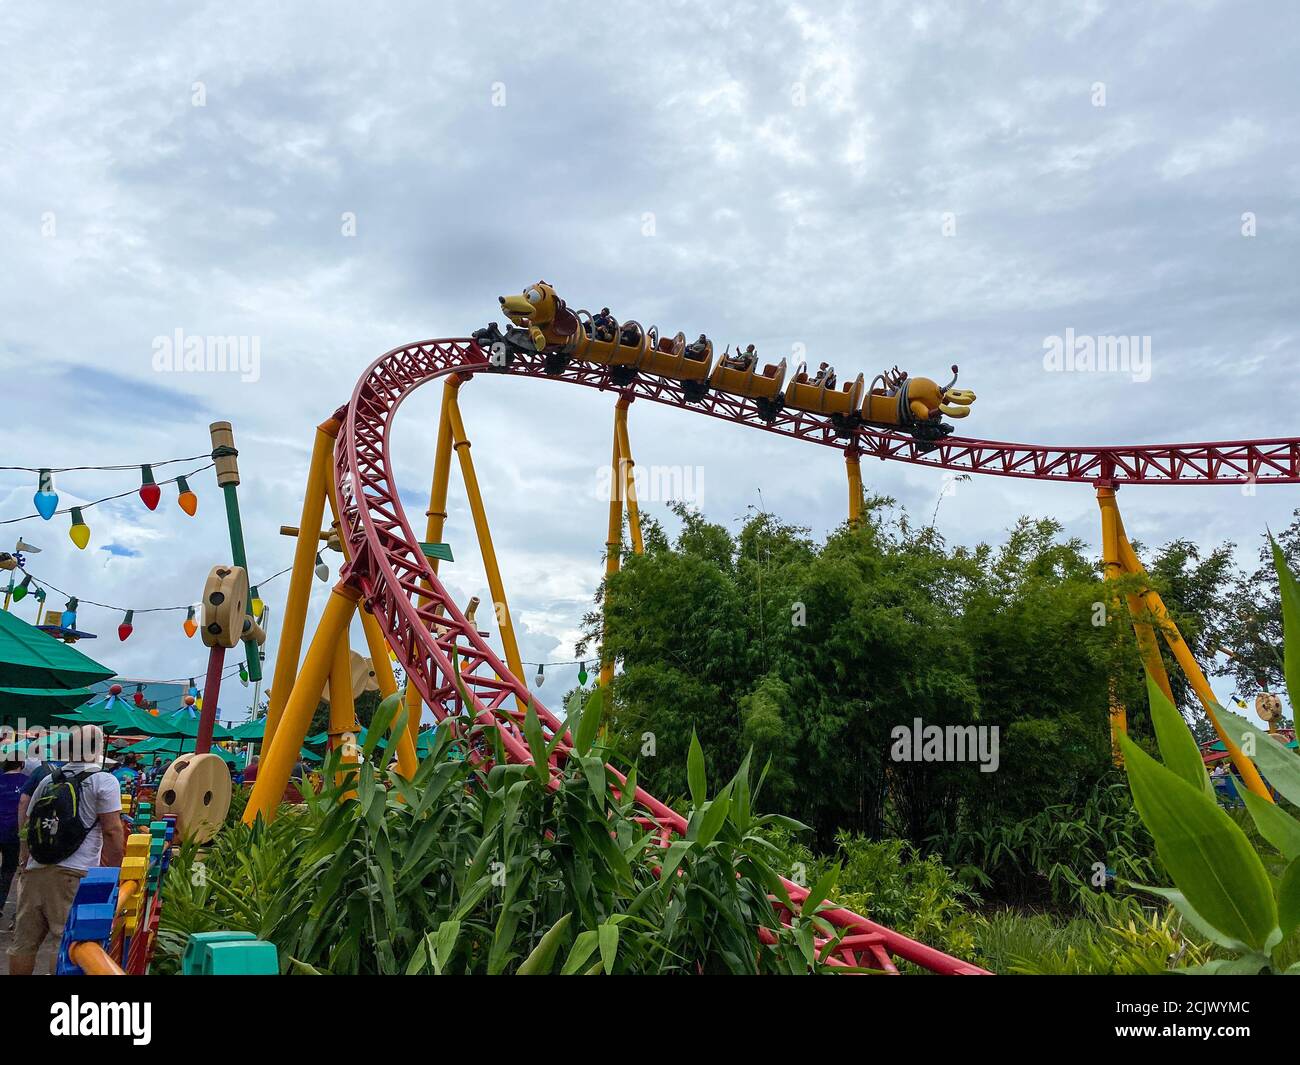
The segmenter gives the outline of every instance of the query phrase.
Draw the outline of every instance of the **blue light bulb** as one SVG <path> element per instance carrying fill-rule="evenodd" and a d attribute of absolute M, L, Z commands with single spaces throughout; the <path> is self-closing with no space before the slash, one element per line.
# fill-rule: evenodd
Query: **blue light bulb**
<path fill-rule="evenodd" d="M 50 469 L 42 469 L 39 474 L 38 481 L 38 489 L 33 498 L 34 504 L 41 517 L 46 520 L 50 520 L 57 509 L 58 503 L 58 496 L 54 489 L 53 476 Z"/>

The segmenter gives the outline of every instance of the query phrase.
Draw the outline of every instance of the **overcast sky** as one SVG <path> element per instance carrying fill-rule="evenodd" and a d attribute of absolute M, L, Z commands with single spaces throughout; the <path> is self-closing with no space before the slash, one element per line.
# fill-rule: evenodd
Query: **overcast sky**
<path fill-rule="evenodd" d="M 976 437 L 1044 443 L 1101 444 L 1296 435 L 1300 255 L 1297 6 L 1289 3 L 883 4 L 224 4 L 5 5 L 0 27 L 0 465 L 55 467 L 144 462 L 208 452 L 208 422 L 233 421 L 244 481 L 240 491 L 253 578 L 287 567 L 293 546 L 277 529 L 297 521 L 313 427 L 347 399 L 358 375 L 382 351 L 419 338 L 464 335 L 495 317 L 496 299 L 544 276 L 570 303 L 794 359 L 794 351 L 869 376 L 891 364 L 943 380 L 952 361 L 980 397 L 963 430 Z M 481 378 L 464 388 L 462 404 L 526 661 L 567 659 L 602 570 L 605 507 L 596 489 L 610 449 L 611 397 L 548 383 Z M 185 517 L 170 486 L 153 514 L 133 496 L 87 510 L 91 548 L 75 550 L 64 515 L 3 526 L 2 547 L 19 535 L 44 549 L 29 562 L 34 575 L 85 599 L 138 609 L 196 601 L 210 565 L 229 560 L 223 511 L 211 471 L 193 478 L 200 511 Z M 837 453 L 645 403 L 629 419 L 638 464 L 691 470 L 699 506 L 713 520 L 735 525 L 758 503 L 822 536 L 845 518 L 843 464 Z M 1284 526 L 1300 498 L 1295 487 L 1147 488 L 1120 494 L 1129 534 L 1147 543 L 1236 540 L 1252 561 L 1265 525 Z M 1099 519 L 1089 487 L 980 478 L 943 500 L 937 524 L 956 543 L 998 539 L 1019 514 L 1055 517 L 1095 546 Z M 202 675 L 206 652 L 180 629 L 184 614 L 137 614 L 135 635 L 118 642 L 119 613 L 82 605 L 81 626 L 100 635 L 81 647 L 130 678 Z M 255 339 L 261 356 L 254 382 L 232 374 L 156 371 L 156 339 L 177 332 Z M 439 392 L 433 386 L 403 406 L 393 461 L 414 526 L 422 532 Z M 1066 333 L 1150 337 L 1151 373 L 1050 372 L 1044 343 Z M 864 464 L 866 482 L 928 521 L 942 483 L 938 470 Z M 459 599 L 488 596 L 457 474 L 447 534 L 458 559 L 443 572 Z M 135 488 L 137 473 L 64 473 L 57 485 L 64 506 Z M 0 518 L 30 514 L 35 475 L 0 472 Z M 264 594 L 273 612 L 268 672 L 286 583 L 283 577 Z M 573 682 L 571 669 L 548 671 L 544 701 Z M 249 693 L 233 690 L 222 716 L 240 716 Z"/>

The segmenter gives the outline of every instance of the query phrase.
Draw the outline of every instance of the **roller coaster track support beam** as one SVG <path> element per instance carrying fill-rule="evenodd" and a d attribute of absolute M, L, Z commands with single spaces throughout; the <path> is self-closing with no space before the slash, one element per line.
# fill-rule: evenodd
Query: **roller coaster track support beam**
<path fill-rule="evenodd" d="M 1106 537 L 1113 536 L 1113 548 L 1122 573 L 1137 577 L 1144 582 L 1143 591 L 1128 598 L 1130 612 L 1136 605 L 1155 620 L 1171 652 L 1183 671 L 1246 787 L 1266 801 L 1272 802 L 1272 797 L 1255 767 L 1223 728 L 1215 710 L 1218 703 L 1208 682 L 1159 595 L 1149 584 L 1146 572 L 1127 538 L 1112 487 L 1098 486 L 1097 495 L 1103 516 L 1103 551 L 1107 550 Z M 1150 667 L 1155 648 L 1154 634 L 1144 645 L 1143 633 L 1138 631 L 1138 643 L 1144 660 Z M 1161 688 L 1169 696 L 1168 679 L 1161 664 L 1158 671 L 1153 667 L 1152 672 Z M 1140 615 L 1134 614 L 1134 623 L 1141 624 Z"/>
<path fill-rule="evenodd" d="M 271 689 L 269 693 L 267 718 L 262 746 L 263 755 L 271 748 L 287 701 L 295 685 L 314 570 L 318 533 L 321 529 L 335 442 L 341 425 L 336 417 L 320 423 L 316 431 L 302 508 Z"/>
<path fill-rule="evenodd" d="M 606 617 L 609 611 L 611 578 L 620 570 L 624 499 L 627 499 L 629 526 L 635 553 L 644 553 L 635 489 L 627 423 L 627 411 L 632 398 L 624 394 L 616 403 L 610 475 L 610 495 L 606 547 L 606 575 L 604 593 L 603 611 Z M 614 659 L 603 653 L 598 683 L 604 688 L 612 681 L 614 673 Z"/>
<path fill-rule="evenodd" d="M 634 461 L 632 457 L 628 429 L 628 410 L 631 400 L 625 397 L 619 399 L 615 409 L 615 426 L 616 444 L 619 456 L 619 482 L 622 486 L 633 553 L 639 555 L 645 553 L 639 517 L 639 508 L 634 478 Z"/>
<path fill-rule="evenodd" d="M 348 631 L 345 627 L 334 647 L 329 673 L 330 708 L 328 730 L 329 750 L 341 749 L 341 766 L 335 781 L 336 786 L 343 784 L 358 763 L 356 730 L 357 724 L 352 689 L 350 650 Z M 345 793 L 344 798 L 355 798 L 355 789 Z"/>
<path fill-rule="evenodd" d="M 524 673 L 508 604 L 483 501 L 470 452 L 471 445 L 466 433 L 458 404 L 457 394 L 452 392 L 447 407 L 452 437 L 452 446 L 457 453 L 491 595 L 507 665 L 515 677 L 523 677 Z M 520 712 L 526 712 L 527 706 L 522 697 L 516 697 L 516 704 Z"/>
<path fill-rule="evenodd" d="M 396 692 L 396 684 L 391 665 L 388 647 L 378 623 L 364 604 L 360 610 L 362 627 L 371 659 L 371 665 L 381 697 L 386 698 Z M 408 728 L 404 727 L 396 738 L 396 748 L 399 774 L 409 779 L 414 775 L 418 765 L 415 740 Z M 327 472 L 327 495 L 335 528 L 339 525 L 339 510 L 335 468 L 331 462 Z M 346 562 L 351 562 L 351 551 L 345 538 L 339 537 L 340 547 Z M 331 691 L 334 690 L 333 672 L 331 672 Z M 346 647 L 343 659 L 350 661 Z M 349 703 L 351 701 L 349 667 Z"/>
<path fill-rule="evenodd" d="M 337 646 L 347 631 L 361 594 L 354 586 L 341 582 L 333 588 L 290 693 L 284 704 L 280 726 L 270 744 L 264 746 L 258 774 L 242 820 L 251 826 L 260 815 L 268 824 L 274 818 L 321 696 L 325 681 L 332 667 Z M 315 523 L 305 522 L 302 529 L 319 529 L 319 518 Z"/>
<path fill-rule="evenodd" d="M 844 449 L 848 486 L 848 515 L 850 523 L 856 525 L 860 519 L 863 505 L 863 489 L 860 466 L 860 452 L 855 446 Z"/>

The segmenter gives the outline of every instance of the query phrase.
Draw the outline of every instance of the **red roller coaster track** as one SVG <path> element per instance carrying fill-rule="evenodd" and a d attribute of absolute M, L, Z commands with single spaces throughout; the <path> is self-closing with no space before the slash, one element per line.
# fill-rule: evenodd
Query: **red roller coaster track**
<path fill-rule="evenodd" d="M 402 509 L 387 444 L 396 409 L 416 387 L 448 374 L 499 373 L 557 379 L 698 411 L 710 416 L 861 454 L 962 471 L 1040 479 L 1108 483 L 1185 483 L 1300 482 L 1300 440 L 1098 448 L 1050 448 L 950 438 L 925 454 L 910 437 L 860 427 L 850 439 L 839 437 L 826 419 L 789 409 L 766 421 L 752 401 L 716 391 L 691 402 L 675 380 L 642 374 L 625 385 L 613 384 L 607 367 L 575 361 L 548 375 L 543 355 L 517 354 L 508 368 L 494 369 L 474 339 L 428 340 L 392 350 L 375 361 L 361 377 L 345 410 L 335 456 L 341 523 L 352 556 L 341 577 L 359 588 L 411 683 L 438 718 L 463 714 L 499 729 L 508 758 L 519 763 L 532 761 L 515 700 L 533 703 L 548 741 L 563 724 L 516 678 L 469 623 L 433 572 Z M 826 953 L 833 963 L 895 970 L 894 956 L 944 974 L 979 974 L 984 971 L 841 908 L 821 913 L 841 937 Z M 687 831 L 685 819 L 639 787 L 635 794 L 646 824 L 655 826 L 664 840 Z M 551 761 L 557 772 L 568 756 L 568 744 L 562 739 Z M 787 881 L 790 898 L 799 905 L 808 891 Z M 777 911 L 787 921 L 790 915 L 778 904 Z"/>

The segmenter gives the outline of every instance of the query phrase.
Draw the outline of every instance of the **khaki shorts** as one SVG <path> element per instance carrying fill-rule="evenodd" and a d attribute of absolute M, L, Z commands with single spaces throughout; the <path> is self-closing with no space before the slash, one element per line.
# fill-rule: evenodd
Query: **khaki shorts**
<path fill-rule="evenodd" d="M 8 952 L 9 956 L 36 956 L 49 934 L 61 939 L 69 911 L 84 873 L 60 866 L 45 866 L 23 871 L 21 878 L 22 888 L 18 899 L 14 936 Z"/>

